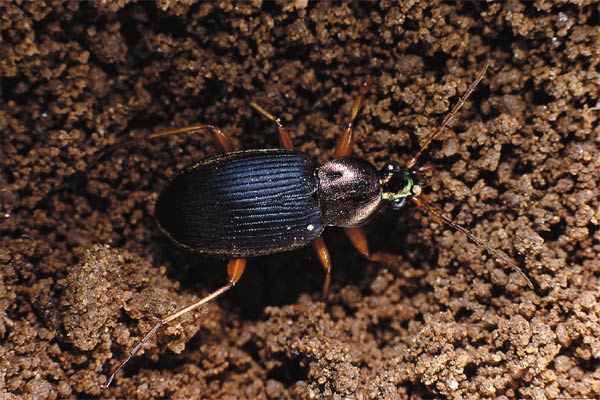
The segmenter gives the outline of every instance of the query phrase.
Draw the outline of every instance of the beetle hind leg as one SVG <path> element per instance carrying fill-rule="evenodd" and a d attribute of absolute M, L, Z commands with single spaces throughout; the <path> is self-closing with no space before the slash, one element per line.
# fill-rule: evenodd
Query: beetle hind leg
<path fill-rule="evenodd" d="M 147 332 L 144 335 L 133 348 L 129 351 L 124 359 L 120 363 L 111 373 L 106 383 L 101 386 L 106 389 L 113 380 L 115 376 L 148 340 L 155 335 L 160 328 L 164 325 L 203 305 L 216 298 L 230 289 L 239 281 L 244 271 L 246 264 L 246 259 L 242 258 L 237 258 L 229 260 L 227 268 L 228 276 L 228 283 L 193 304 L 180 308 L 173 313 L 161 319 L 156 319 L 155 325 Z"/>

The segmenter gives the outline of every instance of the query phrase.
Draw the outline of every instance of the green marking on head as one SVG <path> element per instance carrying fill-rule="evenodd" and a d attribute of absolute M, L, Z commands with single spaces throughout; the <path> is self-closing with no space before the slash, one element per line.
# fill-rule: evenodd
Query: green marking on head
<path fill-rule="evenodd" d="M 398 173 L 393 173 L 382 185 L 384 189 L 382 193 L 382 199 L 388 201 L 394 201 L 412 196 L 417 194 L 413 189 L 415 185 L 413 177 L 409 170 L 403 170 Z M 393 187 L 402 182 L 404 186 Z"/>

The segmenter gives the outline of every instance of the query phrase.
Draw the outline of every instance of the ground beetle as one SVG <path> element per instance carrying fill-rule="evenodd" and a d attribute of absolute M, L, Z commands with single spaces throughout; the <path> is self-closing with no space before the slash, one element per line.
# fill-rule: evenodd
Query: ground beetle
<path fill-rule="evenodd" d="M 305 246 L 312 243 L 326 272 L 324 292 L 329 288 L 331 265 L 329 254 L 321 235 L 326 226 L 342 227 L 356 249 L 368 259 L 377 261 L 379 256 L 369 252 L 366 238 L 360 227 L 367 223 L 386 202 L 395 210 L 403 209 L 410 200 L 419 208 L 431 213 L 452 227 L 462 232 L 494 256 L 501 259 L 524 277 L 530 287 L 531 283 L 522 271 L 507 257 L 491 248 L 465 228 L 451 221 L 421 193 L 423 182 L 422 169 L 414 169 L 418 158 L 434 139 L 448 124 L 483 77 L 487 68 L 487 64 L 443 121 L 425 140 L 417 154 L 404 167 L 395 162 L 388 162 L 380 171 L 363 159 L 350 157 L 353 140 L 353 123 L 360 109 L 368 83 L 364 84 L 354 103 L 347 127 L 337 143 L 333 160 L 321 165 L 308 155 L 293 149 L 291 140 L 280 120 L 252 101 L 251 106 L 276 124 L 283 149 L 269 149 L 234 151 L 230 139 L 217 127 L 210 125 L 197 125 L 150 134 L 134 141 L 190 132 L 210 132 L 224 153 L 205 158 L 181 170 L 166 186 L 159 195 L 155 209 L 155 218 L 161 230 L 177 244 L 191 251 L 202 254 L 224 256 L 230 259 L 227 266 L 228 282 L 222 287 L 195 303 L 182 308 L 159 320 L 150 331 L 145 334 L 111 374 L 104 387 L 108 386 L 122 367 L 161 326 L 214 299 L 234 286 L 243 274 L 247 257 L 283 252 Z"/>

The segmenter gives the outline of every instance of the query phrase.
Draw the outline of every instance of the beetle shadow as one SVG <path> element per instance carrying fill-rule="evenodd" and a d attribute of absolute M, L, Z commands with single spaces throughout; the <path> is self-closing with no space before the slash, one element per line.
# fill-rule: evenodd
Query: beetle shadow
<path fill-rule="evenodd" d="M 263 316 L 264 307 L 271 306 L 279 307 L 296 303 L 299 296 L 305 293 L 318 296 L 321 290 L 325 274 L 317 258 L 310 246 L 289 252 L 254 258 L 248 260 L 248 266 L 243 278 L 244 282 L 237 286 L 232 298 L 234 303 L 247 318 L 259 318 Z"/>
<path fill-rule="evenodd" d="M 237 310 L 243 318 L 252 320 L 262 318 L 265 306 L 281 306 L 296 303 L 299 296 L 304 293 L 320 294 L 325 274 L 312 248 L 308 247 L 279 254 L 249 258 L 243 275 L 237 285 L 216 299 L 219 304 L 228 309 Z M 227 260 L 195 254 L 180 248 L 166 241 L 155 263 L 160 263 L 168 266 L 167 275 L 171 280 L 179 282 L 182 291 L 192 292 L 199 296 L 221 287 L 227 280 Z"/>
<path fill-rule="evenodd" d="M 308 294 L 316 301 L 325 301 L 322 295 L 325 273 L 311 245 L 292 251 L 265 256 L 249 258 L 245 271 L 237 285 L 229 291 L 215 300 L 226 309 L 237 310 L 242 318 L 252 320 L 261 319 L 264 315 L 264 308 L 270 306 L 279 307 L 296 303 L 301 295 Z M 194 254 L 165 241 L 160 256 L 160 262 L 168 266 L 168 278 L 179 282 L 182 290 L 187 290 L 197 294 L 208 293 L 223 285 L 227 279 L 226 267 L 228 260 Z M 386 268 L 364 258 L 352 245 L 340 228 L 327 228 L 323 235 L 332 259 L 332 273 L 330 293 L 334 293 L 345 286 L 352 285 L 358 286 L 363 291 L 367 290 L 378 272 L 378 268 Z M 392 254 L 401 254 L 407 251 L 405 238 L 420 223 L 404 213 L 385 209 L 364 228 L 372 252 L 381 251 Z"/>

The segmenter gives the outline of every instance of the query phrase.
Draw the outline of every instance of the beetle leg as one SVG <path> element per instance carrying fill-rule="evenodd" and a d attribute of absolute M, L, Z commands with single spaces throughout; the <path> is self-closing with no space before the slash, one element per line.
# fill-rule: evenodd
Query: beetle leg
<path fill-rule="evenodd" d="M 223 152 L 229 152 L 233 150 L 233 145 L 230 138 L 216 126 L 205 124 L 199 124 L 195 125 L 152 133 L 139 139 L 132 139 L 135 141 L 142 139 L 152 139 L 176 134 L 198 132 L 207 131 L 211 134 L 213 138 L 221 148 Z"/>
<path fill-rule="evenodd" d="M 318 256 L 321 263 L 323 267 L 326 272 L 325 282 L 323 288 L 323 294 L 326 295 L 328 291 L 330 283 L 331 273 L 331 262 L 329 253 L 324 241 L 321 236 L 312 242 L 313 247 Z"/>
<path fill-rule="evenodd" d="M 262 107 L 255 102 L 253 100 L 250 104 L 251 106 L 270 120 L 276 123 L 278 130 L 280 143 L 283 148 L 288 149 L 293 149 L 294 147 L 290 137 L 287 131 L 281 122 L 280 118 L 276 117 L 267 111 Z"/>
<path fill-rule="evenodd" d="M 350 240 L 354 247 L 364 256 L 371 261 L 380 261 L 381 257 L 378 253 L 371 254 L 368 248 L 368 242 L 366 237 L 361 227 L 354 227 L 352 228 L 344 228 L 344 232 Z"/>
<path fill-rule="evenodd" d="M 361 88 L 357 97 L 354 102 L 352 109 L 350 118 L 346 129 L 337 142 L 334 154 L 334 158 L 347 156 L 352 152 L 353 138 L 353 123 L 357 116 L 363 101 L 365 95 L 371 82 L 370 77 L 367 77 Z"/>
<path fill-rule="evenodd" d="M 95 164 L 106 155 L 120 148 L 140 141 L 162 137 L 177 134 L 208 131 L 216 142 L 223 152 L 229 152 L 233 150 L 233 145 L 229 137 L 216 126 L 203 124 L 198 124 L 185 127 L 167 130 L 153 133 L 133 138 L 127 138 L 109 146 L 100 152 L 90 164 L 89 168 Z"/>
<path fill-rule="evenodd" d="M 238 282 L 242 275 L 245 269 L 246 263 L 246 258 L 235 258 L 228 261 L 227 271 L 228 273 L 229 283 L 233 286 Z"/>
<path fill-rule="evenodd" d="M 115 376 L 124 366 L 151 337 L 153 337 L 162 326 L 205 304 L 232 288 L 238 282 L 244 271 L 246 263 L 246 259 L 242 258 L 231 259 L 228 263 L 228 280 L 227 284 L 201 299 L 197 302 L 179 309 L 173 313 L 161 319 L 157 319 L 156 323 L 138 342 L 128 353 L 118 366 L 112 371 L 109 378 L 103 387 L 107 388 L 113 380 Z"/>

